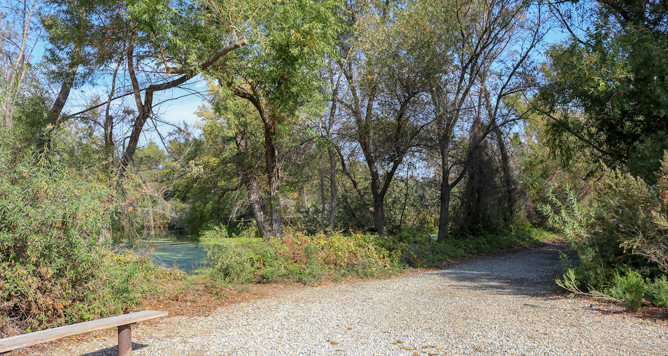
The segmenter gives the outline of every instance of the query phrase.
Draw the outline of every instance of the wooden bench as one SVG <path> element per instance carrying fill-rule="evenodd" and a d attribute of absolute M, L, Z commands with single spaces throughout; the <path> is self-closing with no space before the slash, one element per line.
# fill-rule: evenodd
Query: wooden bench
<path fill-rule="evenodd" d="M 131 330 L 132 325 L 138 322 L 165 316 L 169 313 L 162 311 L 142 311 L 113 317 L 75 324 L 11 337 L 0 340 L 0 354 L 8 353 L 13 350 L 54 340 L 66 337 L 114 327 L 118 327 L 118 356 L 130 356 L 132 351 Z"/>

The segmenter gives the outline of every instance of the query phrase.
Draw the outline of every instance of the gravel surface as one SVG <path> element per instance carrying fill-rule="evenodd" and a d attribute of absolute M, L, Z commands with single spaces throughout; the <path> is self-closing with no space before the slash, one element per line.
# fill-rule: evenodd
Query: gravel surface
<path fill-rule="evenodd" d="M 392 279 L 337 283 L 320 287 L 293 289 L 277 296 L 220 308 L 210 316 L 197 318 L 175 317 L 148 326 L 140 324 L 134 331 L 135 355 L 425 355 L 641 355 L 668 356 L 668 327 L 666 322 L 619 313 L 620 306 L 596 303 L 583 299 L 568 299 L 554 295 L 553 281 L 560 268 L 559 245 L 548 245 L 536 249 L 481 259 L 452 266 L 444 270 L 411 274 Z M 60 345 L 53 355 L 114 355 L 115 340 L 112 334 L 95 340 Z"/>

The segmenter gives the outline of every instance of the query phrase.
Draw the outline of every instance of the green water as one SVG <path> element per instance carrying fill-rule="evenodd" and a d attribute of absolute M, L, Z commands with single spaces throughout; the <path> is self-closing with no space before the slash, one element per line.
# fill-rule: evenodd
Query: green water
<path fill-rule="evenodd" d="M 208 241 L 194 242 L 188 239 L 182 232 L 170 231 L 162 231 L 150 240 L 141 240 L 130 243 L 119 244 L 115 247 L 119 251 L 132 251 L 139 254 L 149 254 L 153 261 L 157 264 L 170 268 L 174 266 L 186 272 L 191 272 L 199 268 L 205 267 L 207 254 L 206 249 L 215 244 L 215 241 Z M 263 238 L 232 238 L 224 240 L 232 243 L 247 244 L 259 244 L 263 243 Z"/>
<path fill-rule="evenodd" d="M 116 247 L 120 250 L 130 250 L 139 254 L 149 254 L 155 263 L 161 265 L 168 267 L 177 267 L 182 270 L 189 272 L 205 266 L 206 254 L 206 249 L 210 244 L 205 242 L 197 243 L 184 238 L 182 234 L 167 231 L 161 234 L 154 239 L 137 241 L 130 244 L 123 244 Z"/>
<path fill-rule="evenodd" d="M 159 243 L 153 243 L 146 247 L 142 248 L 135 248 L 134 250 L 139 253 L 148 253 L 155 263 L 169 267 L 175 266 L 182 270 L 189 272 L 199 268 L 204 267 L 205 263 L 206 255 L 205 245 L 201 243 L 198 244 L 190 242 L 161 242 Z"/>

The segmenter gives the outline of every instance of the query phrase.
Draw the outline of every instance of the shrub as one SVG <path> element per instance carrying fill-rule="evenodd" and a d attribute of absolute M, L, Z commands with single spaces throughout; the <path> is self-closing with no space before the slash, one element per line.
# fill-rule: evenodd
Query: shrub
<path fill-rule="evenodd" d="M 661 307 L 668 307 L 668 280 L 664 274 L 663 276 L 656 278 L 653 283 L 648 283 L 646 297 L 651 304 Z"/>
<path fill-rule="evenodd" d="M 386 240 L 387 249 L 401 256 L 401 262 L 410 267 L 441 267 L 445 261 L 454 260 L 516 248 L 532 246 L 548 240 L 554 236 L 543 230 L 529 227 L 501 230 L 492 234 L 481 235 L 453 236 L 444 243 L 440 243 L 428 235 L 411 230 L 403 231 L 399 234 Z"/>
<path fill-rule="evenodd" d="M 612 282 L 612 286 L 609 292 L 612 297 L 626 301 L 628 309 L 636 311 L 641 309 L 646 289 L 646 285 L 642 276 L 635 271 L 629 270 L 624 277 L 616 273 Z"/>
<path fill-rule="evenodd" d="M 0 250 L 0 313 L 12 320 L 19 329 L 40 328 L 91 319 L 104 313 L 106 308 L 101 302 L 104 285 L 97 277 L 104 263 L 108 240 L 109 218 L 108 210 L 110 206 L 108 189 L 66 167 L 66 158 L 57 158 L 30 153 L 19 157 L 13 157 L 0 146 Z"/>
<path fill-rule="evenodd" d="M 550 226 L 560 231 L 567 239 L 573 248 L 577 249 L 581 244 L 585 243 L 589 235 L 591 223 L 595 213 L 595 209 L 589 207 L 581 201 L 579 201 L 574 190 L 567 186 L 565 199 L 559 199 L 553 187 L 548 190 L 547 197 L 549 204 L 538 206 L 539 211 L 545 215 Z"/>
<path fill-rule="evenodd" d="M 372 276 L 389 274 L 400 266 L 398 256 L 392 254 L 379 243 L 379 238 L 374 235 L 347 235 L 336 234 L 330 237 L 322 235 L 309 236 L 301 234 L 287 235 L 282 239 L 275 238 L 268 242 L 257 239 L 242 239 L 234 238 L 217 240 L 208 251 L 208 262 L 212 267 L 212 278 L 232 283 L 263 282 L 276 282 L 274 281 L 308 283 L 328 278 L 337 279 L 343 276 Z M 203 235 L 210 239 L 217 235 L 213 229 Z"/>
<path fill-rule="evenodd" d="M 213 278 L 229 283 L 247 283 L 255 280 L 258 272 L 261 268 L 262 260 L 256 250 L 250 245 L 244 245 L 238 244 L 228 241 L 221 241 L 210 247 L 207 252 L 208 260 L 209 264 L 215 266 L 213 270 Z"/>
<path fill-rule="evenodd" d="M 405 231 L 395 237 L 381 237 L 369 234 L 357 234 L 349 235 L 335 234 L 330 237 L 319 235 L 288 234 L 282 239 L 273 239 L 268 242 L 256 239 L 222 238 L 220 231 L 214 228 L 203 234 L 204 239 L 216 241 L 209 251 L 208 261 L 212 268 L 212 278 L 229 283 L 268 282 L 278 281 L 308 283 L 325 279 L 338 279 L 351 276 L 368 277 L 389 275 L 410 267 L 441 267 L 445 261 L 451 260 L 518 247 L 534 245 L 551 237 L 542 230 L 534 229 L 508 230 L 484 237 L 478 236 L 449 240 L 446 244 L 437 243 L 431 236 L 415 231 Z"/>
<path fill-rule="evenodd" d="M 660 177 L 656 186 L 650 186 L 642 180 L 616 170 L 608 170 L 602 180 L 597 192 L 597 198 L 600 202 L 600 208 L 597 212 L 596 227 L 600 231 L 602 236 L 609 239 L 608 245 L 613 244 L 623 250 L 618 252 L 622 255 L 631 255 L 645 260 L 647 265 L 654 265 L 663 272 L 668 272 L 668 182 L 666 178 L 668 174 L 668 152 L 661 164 Z"/>
<path fill-rule="evenodd" d="M 553 227 L 558 229 L 564 234 L 579 257 L 579 263 L 568 271 L 558 283 L 563 287 L 575 293 L 598 295 L 598 291 L 605 291 L 616 298 L 626 300 L 630 309 L 637 310 L 641 305 L 646 288 L 649 302 L 658 305 L 662 299 L 656 293 L 664 287 L 661 280 L 656 277 L 666 273 L 668 266 L 668 185 L 665 178 L 668 174 L 668 154 L 662 162 L 660 174 L 656 185 L 650 186 L 641 179 L 618 170 L 606 169 L 588 204 L 578 201 L 572 191 L 568 192 L 565 202 L 560 201 L 551 190 L 548 200 L 552 203 L 550 207 L 541 208 Z M 655 283 L 644 283 L 645 278 L 649 281 L 655 277 Z"/>

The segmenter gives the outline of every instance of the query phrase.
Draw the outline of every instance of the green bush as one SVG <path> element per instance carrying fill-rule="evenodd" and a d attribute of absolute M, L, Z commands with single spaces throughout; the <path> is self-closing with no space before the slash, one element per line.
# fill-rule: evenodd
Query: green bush
<path fill-rule="evenodd" d="M 336 234 L 330 237 L 322 235 L 308 236 L 301 234 L 287 235 L 282 239 L 273 239 L 267 242 L 260 239 L 218 238 L 208 250 L 208 262 L 212 269 L 212 278 L 230 283 L 267 282 L 292 282 L 309 283 L 313 281 L 320 281 L 327 278 L 336 279 L 347 276 L 373 276 L 390 274 L 399 265 L 398 258 L 380 245 L 378 237 L 373 235 L 344 235 Z M 204 237 L 210 240 L 217 235 L 216 229 L 204 233 Z"/>
<path fill-rule="evenodd" d="M 67 158 L 62 155 L 49 155 L 27 152 L 22 155 L 8 152 L 9 143 L 0 138 L 0 316 L 0 335 L 36 330 L 95 319 L 132 310 L 136 308 L 146 294 L 161 292 L 147 280 L 181 278 L 178 272 L 159 268 L 146 256 L 112 254 L 110 250 L 110 212 L 113 208 L 112 192 L 94 178 L 71 167 Z"/>
<path fill-rule="evenodd" d="M 627 308 L 635 311 L 640 310 L 646 289 L 646 285 L 642 276 L 634 271 L 630 270 L 623 276 L 616 274 L 612 282 L 612 286 L 609 292 L 612 297 L 623 300 L 627 303 Z"/>
<path fill-rule="evenodd" d="M 538 210 L 545 215 L 550 226 L 558 230 L 563 234 L 574 249 L 578 249 L 586 240 L 589 236 L 591 224 L 595 214 L 595 210 L 578 199 L 574 190 L 567 186 L 564 199 L 560 199 L 552 186 L 548 191 L 546 197 L 549 204 L 538 206 Z"/>
<path fill-rule="evenodd" d="M 647 287 L 646 296 L 647 300 L 652 304 L 661 307 L 668 307 L 668 279 L 664 274 L 663 276 L 656 278 L 653 283 L 647 283 Z"/>
<path fill-rule="evenodd" d="M 659 277 L 668 272 L 668 181 L 668 154 L 662 162 L 656 185 L 649 185 L 642 180 L 619 170 L 605 169 L 593 195 L 588 198 L 589 202 L 578 201 L 572 191 L 567 192 L 567 199 L 560 201 L 552 191 L 548 199 L 552 205 L 541 208 L 551 224 L 565 235 L 574 251 L 578 254 L 579 260 L 558 282 L 561 286 L 575 293 L 600 295 L 599 291 L 604 291 L 616 298 L 625 300 L 631 309 L 636 310 L 640 307 L 646 288 L 649 302 L 656 305 L 663 303 L 660 292 L 664 286 Z M 655 283 L 649 283 L 653 278 Z"/>
<path fill-rule="evenodd" d="M 0 235 L 0 314 L 5 315 L 22 329 L 33 329 L 90 319 L 104 313 L 106 308 L 100 301 L 105 286 L 97 277 L 104 263 L 108 240 L 110 196 L 106 188 L 68 168 L 64 158 L 57 158 L 31 153 L 18 157 L 8 154 L 3 144 L 0 148 Z"/>
<path fill-rule="evenodd" d="M 213 269 L 213 278 L 228 283 L 247 283 L 255 280 L 258 272 L 261 269 L 262 259 L 256 248 L 255 250 L 252 245 L 244 245 L 238 244 L 228 241 L 221 241 L 210 247 L 207 252 L 208 256 L 208 263 L 216 268 Z"/>
<path fill-rule="evenodd" d="M 510 249 L 533 246 L 553 238 L 553 235 L 541 229 L 527 227 L 502 230 L 495 233 L 486 235 L 454 236 L 444 243 L 440 243 L 430 236 L 416 231 L 406 230 L 395 236 L 385 240 L 384 245 L 388 250 L 400 255 L 403 263 L 409 267 L 441 267 L 445 261 L 456 260 L 483 254 L 487 254 Z"/>
<path fill-rule="evenodd" d="M 204 233 L 203 238 L 209 241 L 216 241 L 209 250 L 208 261 L 212 269 L 212 278 L 229 283 L 270 282 L 293 282 L 308 283 L 325 279 L 338 280 L 345 277 L 369 277 L 390 275 L 410 267 L 441 267 L 445 261 L 454 260 L 501 250 L 534 245 L 552 237 L 552 235 L 537 229 L 527 229 L 509 230 L 485 237 L 469 237 L 449 240 L 446 244 L 437 243 L 431 236 L 415 231 L 405 231 L 394 237 L 381 237 L 369 234 L 357 234 L 349 235 L 335 234 L 329 237 L 322 235 L 307 236 L 302 234 L 287 235 L 282 239 L 273 239 L 268 242 L 258 239 L 224 238 L 225 234 L 214 228 Z"/>
<path fill-rule="evenodd" d="M 625 257 L 629 263 L 646 265 L 668 273 L 668 182 L 666 178 L 668 174 L 668 153 L 661 164 L 661 174 L 656 186 L 650 186 L 642 180 L 616 170 L 610 170 L 606 172 L 597 191 L 597 198 L 599 205 L 597 212 L 595 229 L 600 232 L 596 238 L 610 248 L 610 252 Z"/>

